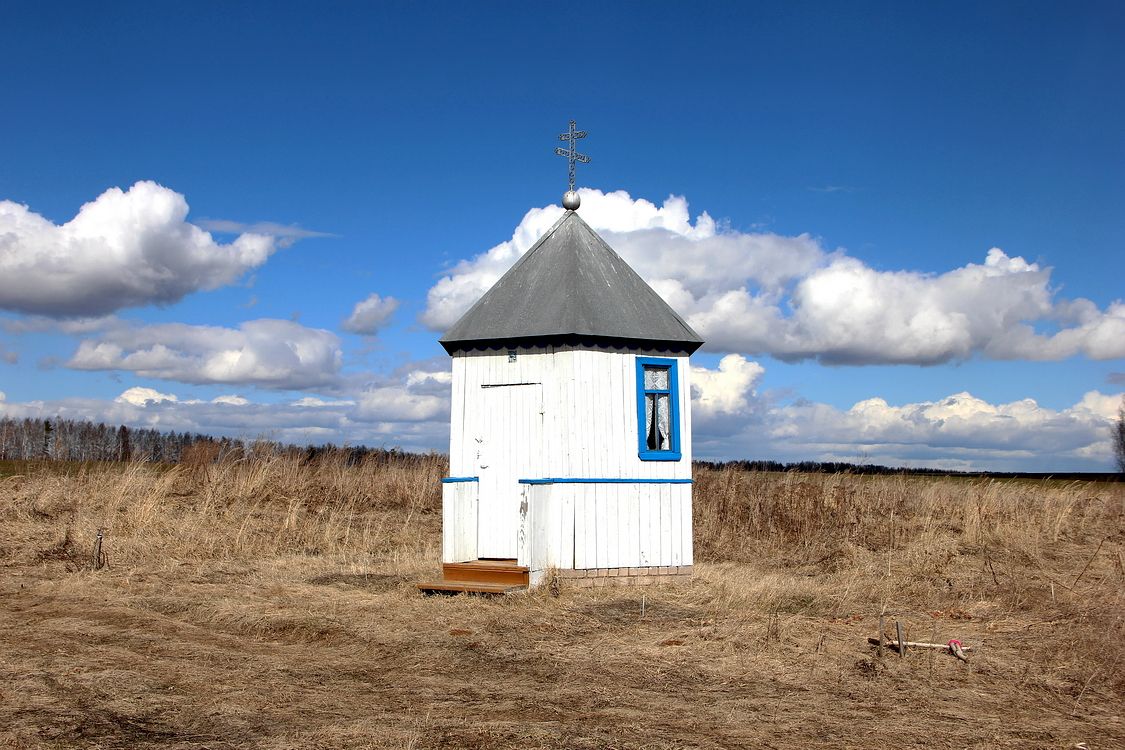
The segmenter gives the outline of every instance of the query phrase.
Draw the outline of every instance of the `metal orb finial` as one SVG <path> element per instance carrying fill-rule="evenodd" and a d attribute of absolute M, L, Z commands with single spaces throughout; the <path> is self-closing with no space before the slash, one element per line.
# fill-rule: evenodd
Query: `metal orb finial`
<path fill-rule="evenodd" d="M 570 211 L 574 211 L 579 208 L 581 201 L 579 194 L 573 190 L 569 190 L 563 195 L 562 204 L 564 208 Z"/>

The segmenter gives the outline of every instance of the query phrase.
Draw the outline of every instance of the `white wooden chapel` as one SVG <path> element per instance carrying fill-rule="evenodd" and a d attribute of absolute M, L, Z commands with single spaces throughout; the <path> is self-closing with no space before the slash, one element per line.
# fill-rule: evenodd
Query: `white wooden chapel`
<path fill-rule="evenodd" d="M 562 202 L 567 211 L 523 256 L 439 341 L 452 358 L 450 476 L 443 480 L 443 560 L 447 578 L 466 565 L 514 566 L 525 573 L 524 581 L 536 586 L 550 568 L 567 577 L 641 583 L 689 573 L 692 562 L 692 472 L 689 356 L 704 342 L 578 214 L 579 200 L 572 185 Z M 573 150 L 576 134 L 571 124 L 569 157 L 585 160 Z"/>

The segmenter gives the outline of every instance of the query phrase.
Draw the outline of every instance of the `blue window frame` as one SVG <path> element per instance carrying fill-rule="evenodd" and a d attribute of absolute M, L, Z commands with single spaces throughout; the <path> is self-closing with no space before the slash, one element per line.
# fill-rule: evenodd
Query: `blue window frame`
<path fill-rule="evenodd" d="M 652 461 L 677 461 L 681 459 L 678 404 L 677 359 L 636 357 L 636 378 L 638 429 L 638 455 L 641 460 Z"/>

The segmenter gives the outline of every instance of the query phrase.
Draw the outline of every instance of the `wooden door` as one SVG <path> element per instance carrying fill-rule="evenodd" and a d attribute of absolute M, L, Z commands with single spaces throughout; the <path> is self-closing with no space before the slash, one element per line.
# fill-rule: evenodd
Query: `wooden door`
<path fill-rule="evenodd" d="M 520 479 L 538 477 L 534 473 L 541 463 L 543 411 L 541 383 L 519 383 L 481 386 L 481 434 L 477 437 L 479 448 L 478 552 L 479 558 L 516 558 L 520 516 L 521 488 Z"/>

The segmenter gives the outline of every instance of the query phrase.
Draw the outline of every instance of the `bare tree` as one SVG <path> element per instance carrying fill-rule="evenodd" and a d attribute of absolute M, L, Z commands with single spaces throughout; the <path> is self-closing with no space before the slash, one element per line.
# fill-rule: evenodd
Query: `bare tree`
<path fill-rule="evenodd" d="M 1114 453 L 1119 473 L 1125 473 L 1125 396 L 1123 396 L 1121 404 L 1119 408 L 1117 420 L 1113 425 L 1113 441 Z"/>

